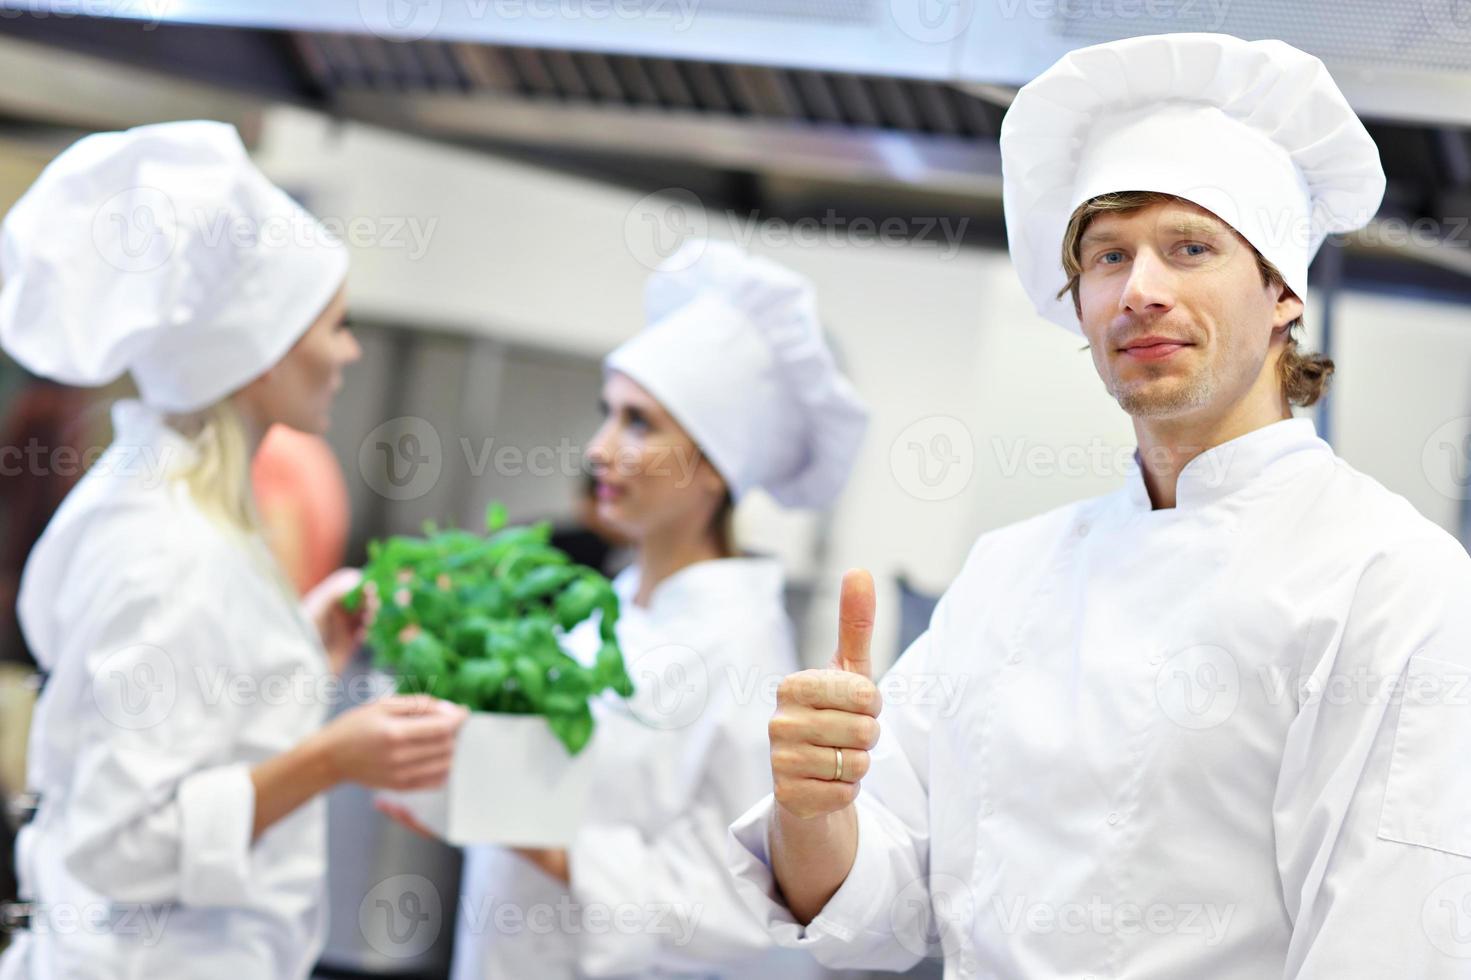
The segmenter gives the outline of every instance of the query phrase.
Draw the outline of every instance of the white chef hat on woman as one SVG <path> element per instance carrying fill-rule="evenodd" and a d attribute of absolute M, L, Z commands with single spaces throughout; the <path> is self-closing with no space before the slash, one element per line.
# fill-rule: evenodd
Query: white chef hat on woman
<path fill-rule="evenodd" d="M 96 387 L 131 371 L 144 402 L 164 412 L 199 410 L 244 386 L 278 361 L 321 313 L 346 278 L 346 247 L 254 166 L 232 125 L 188 120 L 87 136 L 58 155 L 5 217 L 0 233 L 0 345 L 31 372 L 68 384 Z"/>
<path fill-rule="evenodd" d="M 682 426 L 721 475 L 736 500 L 758 486 L 784 506 L 815 508 L 829 504 L 845 484 L 867 425 L 868 411 L 837 366 L 823 336 L 814 288 L 806 278 L 769 260 L 747 255 L 738 246 L 714 240 L 691 240 L 661 265 L 645 285 L 647 327 L 607 356 L 604 369 L 623 373 L 649 391 Z"/>
<path fill-rule="evenodd" d="M 1225 34 L 1181 33 L 1137 37 L 1073 50 L 1019 91 L 1003 119 L 1000 136 L 1005 214 L 1011 257 L 1038 313 L 1074 332 L 1081 329 L 1069 294 L 1057 295 L 1068 280 L 1061 261 L 1062 240 L 1074 209 L 1097 195 L 1123 191 L 1156 191 L 1180 197 L 1213 212 L 1276 266 L 1293 292 L 1305 301 L 1308 265 L 1328 234 L 1363 228 L 1379 207 L 1386 184 L 1377 147 L 1320 60 L 1278 40 L 1248 41 Z"/>

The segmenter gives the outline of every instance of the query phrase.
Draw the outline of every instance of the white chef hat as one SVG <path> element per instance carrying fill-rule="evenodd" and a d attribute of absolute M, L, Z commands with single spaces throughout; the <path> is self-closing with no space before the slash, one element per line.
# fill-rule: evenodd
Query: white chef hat
<path fill-rule="evenodd" d="M 645 297 L 647 327 L 607 356 L 604 369 L 623 373 L 649 391 L 691 436 L 737 498 L 759 486 L 784 506 L 816 508 L 830 503 L 846 482 L 867 424 L 868 411 L 838 367 L 823 337 L 814 288 L 806 278 L 767 259 L 749 256 L 731 243 L 690 240 L 647 279 Z"/>
<path fill-rule="evenodd" d="M 1225 34 L 1183 33 L 1135 37 L 1072 51 L 1019 91 L 1003 120 L 1000 136 L 1005 216 L 1012 260 L 1039 314 L 1074 331 L 1081 331 L 1070 295 L 1056 296 L 1067 280 L 1061 261 L 1062 241 L 1073 210 L 1096 195 L 1121 191 L 1155 191 L 1177 196 L 1205 208 L 1231 226 L 1280 270 L 1289 289 L 1305 300 L 1308 265 L 1327 235 L 1365 226 L 1379 207 L 1386 183 L 1376 146 L 1320 60 L 1278 40 L 1248 41 Z"/>
<path fill-rule="evenodd" d="M 348 265 L 345 246 L 254 167 L 232 125 L 189 120 L 92 135 L 76 142 L 52 161 L 6 217 L 0 231 L 0 345 L 31 372 L 68 384 L 96 387 L 131 371 L 144 402 L 166 412 L 198 410 L 239 389 L 276 363 L 315 320 L 344 281 Z"/>

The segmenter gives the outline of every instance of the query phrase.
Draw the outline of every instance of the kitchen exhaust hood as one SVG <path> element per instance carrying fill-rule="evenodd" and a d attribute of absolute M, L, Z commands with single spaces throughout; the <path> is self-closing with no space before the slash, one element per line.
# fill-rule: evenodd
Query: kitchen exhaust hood
<path fill-rule="evenodd" d="M 1471 124 L 1471 17 L 1463 0 L 1336 0 L 1332 3 L 1272 0 L 0 0 L 0 18 L 72 18 L 88 13 L 132 22 L 147 31 L 169 23 L 277 30 L 316 35 L 355 35 L 397 42 L 437 41 L 772 67 L 790 70 L 924 80 L 959 86 L 1019 86 L 1071 48 L 1133 35 L 1171 31 L 1221 31 L 1248 38 L 1279 37 L 1325 59 L 1359 112 L 1379 119 Z"/>
<path fill-rule="evenodd" d="M 1070 48 L 1125 36 L 1169 30 L 1220 30 L 1246 37 L 1279 37 L 1322 56 L 1375 135 L 1391 182 L 1381 218 L 1404 225 L 1433 220 L 1441 239 L 1431 244 L 1438 260 L 1412 264 L 1463 284 L 1458 256 L 1471 254 L 1471 231 L 1446 219 L 1471 210 L 1471 19 L 1451 0 L 729 0 L 0 0 L 0 41 L 34 50 L 61 47 L 78 56 L 125 63 L 147 75 L 210 83 L 203 91 L 289 103 L 642 188 L 696 187 L 733 205 L 777 210 L 837 206 L 874 215 L 921 198 L 927 211 L 971 216 L 971 238 L 1000 242 L 998 127 L 1014 90 Z M 28 102 L 0 93 L 0 114 L 42 118 L 50 78 L 66 76 L 64 55 L 56 72 L 6 87 L 29 93 Z M 1358 250 L 1379 263 L 1428 254 L 1420 233 L 1409 246 Z"/>

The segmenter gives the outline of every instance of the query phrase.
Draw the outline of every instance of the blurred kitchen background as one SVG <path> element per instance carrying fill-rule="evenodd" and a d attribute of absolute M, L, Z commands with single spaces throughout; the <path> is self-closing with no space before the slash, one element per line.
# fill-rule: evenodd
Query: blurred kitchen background
<path fill-rule="evenodd" d="M 351 318 L 365 349 L 336 410 L 320 505 L 330 514 L 337 470 L 350 503 L 344 553 L 359 562 L 366 539 L 435 521 L 473 526 L 491 499 L 505 500 L 515 521 L 549 517 L 575 532 L 581 495 L 580 447 L 598 425 L 599 358 L 642 325 L 641 286 L 649 270 L 693 233 L 735 239 L 812 277 L 843 364 L 874 410 L 868 441 L 847 492 L 828 515 L 790 514 L 756 498 L 737 517 L 742 546 L 784 558 L 806 659 L 825 662 L 834 644 L 836 586 L 843 568 L 866 565 L 880 582 L 876 661 L 887 664 L 916 631 L 979 532 L 1118 485 L 1133 432 L 1100 384 L 1081 342 L 1033 314 L 1008 263 L 1001 217 L 997 129 L 1013 91 L 1070 47 L 1132 34 L 1196 29 L 1284 39 L 1324 58 L 1379 142 L 1390 189 L 1375 225 L 1324 247 L 1314 267 L 1307 344 L 1328 350 L 1339 364 L 1331 398 L 1313 412 L 1335 449 L 1454 534 L 1471 541 L 1471 23 L 1454 0 L 1270 0 L 1086 5 L 1044 0 L 465 0 L 77 0 L 0 2 L 0 208 L 7 208 L 55 153 L 85 133 L 171 119 L 215 118 L 236 124 L 266 172 L 343 232 L 352 249 Z M 27 654 L 12 620 L 14 591 L 26 553 L 92 450 L 107 443 L 107 404 L 125 389 L 97 395 L 39 383 L 0 358 L 0 447 L 40 447 L 40 467 L 5 456 L 0 495 L 0 787 L 23 819 L 23 744 L 32 685 Z M 411 953 L 377 935 L 359 909 L 374 885 L 402 872 L 428 876 L 440 894 L 454 894 L 457 856 L 381 822 L 354 790 L 332 800 L 333 929 L 323 975 L 442 976 L 451 929 Z M 11 896 L 8 841 L 0 842 L 0 900 Z"/>

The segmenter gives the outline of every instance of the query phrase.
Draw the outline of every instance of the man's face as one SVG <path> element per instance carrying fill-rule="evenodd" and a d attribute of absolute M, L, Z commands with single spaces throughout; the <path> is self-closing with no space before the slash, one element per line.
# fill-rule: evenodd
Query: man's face
<path fill-rule="evenodd" d="M 1275 360 L 1268 364 L 1274 328 L 1287 325 L 1301 313 L 1301 303 L 1289 291 L 1264 285 L 1253 248 L 1211 212 L 1183 200 L 1174 199 L 1127 213 L 1102 214 L 1093 219 L 1081 238 L 1079 296 L 1081 327 L 1091 346 L 1095 366 L 1108 389 L 1130 416 L 1156 419 L 1223 413 L 1274 368 Z"/>

